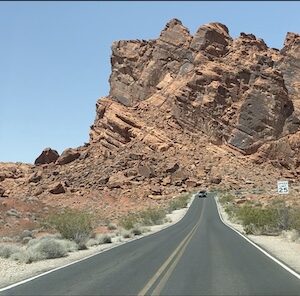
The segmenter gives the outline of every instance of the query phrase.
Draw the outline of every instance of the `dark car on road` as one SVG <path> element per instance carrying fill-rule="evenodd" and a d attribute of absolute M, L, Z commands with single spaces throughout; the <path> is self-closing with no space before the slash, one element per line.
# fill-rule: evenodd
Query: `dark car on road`
<path fill-rule="evenodd" d="M 199 198 L 206 198 L 207 196 L 207 192 L 204 190 L 202 190 L 198 192 L 197 195 Z"/>

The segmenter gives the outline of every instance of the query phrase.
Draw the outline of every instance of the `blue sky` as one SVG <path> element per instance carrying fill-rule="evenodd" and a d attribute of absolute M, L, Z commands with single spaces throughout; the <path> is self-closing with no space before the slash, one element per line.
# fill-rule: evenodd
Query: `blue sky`
<path fill-rule="evenodd" d="M 109 91 L 108 81 L 110 73 L 110 46 L 114 40 L 129 39 L 156 39 L 168 20 L 178 17 L 193 34 L 201 24 L 217 21 L 227 25 L 232 37 L 238 37 L 240 32 L 252 33 L 261 38 L 271 47 L 281 48 L 287 31 L 300 32 L 300 2 L 234 2 L 191 2 L 187 1 L 161 2 L 14 2 L 0 2 L 0 161 L 19 161 L 32 163 L 45 147 L 51 147 L 61 153 L 65 148 L 79 146 L 88 141 L 89 128 L 95 117 L 95 105 L 97 98 L 107 95 Z"/>

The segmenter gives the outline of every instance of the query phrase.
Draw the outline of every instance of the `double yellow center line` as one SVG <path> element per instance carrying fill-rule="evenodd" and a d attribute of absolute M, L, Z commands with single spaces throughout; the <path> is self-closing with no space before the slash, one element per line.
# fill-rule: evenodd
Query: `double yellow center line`
<path fill-rule="evenodd" d="M 161 266 L 154 275 L 148 282 L 145 286 L 138 294 L 138 296 L 143 296 L 153 287 L 156 282 L 161 276 L 164 272 L 164 276 L 161 278 L 151 294 L 152 295 L 159 295 L 173 271 L 178 263 L 184 252 L 187 246 L 191 240 L 197 229 L 199 227 L 202 215 L 202 211 L 201 209 L 201 214 L 199 219 L 195 226 L 192 229 L 185 237 L 174 251 L 169 257 Z"/>

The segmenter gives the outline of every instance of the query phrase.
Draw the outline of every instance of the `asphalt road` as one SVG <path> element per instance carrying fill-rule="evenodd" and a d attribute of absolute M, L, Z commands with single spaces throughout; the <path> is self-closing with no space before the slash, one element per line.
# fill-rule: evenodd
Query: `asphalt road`
<path fill-rule="evenodd" d="M 196 198 L 185 217 L 178 223 L 162 231 L 138 240 L 133 241 L 80 262 L 38 278 L 0 293 L 0 295 L 300 295 L 300 280 L 288 272 L 233 231 L 222 223 L 219 217 L 214 199 L 210 196 L 202 199 Z"/>

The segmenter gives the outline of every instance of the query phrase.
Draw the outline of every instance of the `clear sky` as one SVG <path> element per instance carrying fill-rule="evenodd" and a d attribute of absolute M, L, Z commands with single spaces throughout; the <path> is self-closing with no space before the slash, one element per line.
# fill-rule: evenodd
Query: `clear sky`
<path fill-rule="evenodd" d="M 0 161 L 19 161 L 32 163 L 45 147 L 56 149 L 60 154 L 65 148 L 81 146 L 88 141 L 89 129 L 95 118 L 95 105 L 97 98 L 107 95 L 109 91 L 108 81 L 110 73 L 110 46 L 114 40 L 129 39 L 156 39 L 168 20 L 178 17 L 193 34 L 201 24 L 218 21 L 227 25 L 233 38 L 238 37 L 240 32 L 252 33 L 265 40 L 269 47 L 281 48 L 287 31 L 300 33 L 300 2 L 234 2 L 195 2 L 184 1 L 154 2 L 115 2 L 57 2 L 0 2 Z"/>

